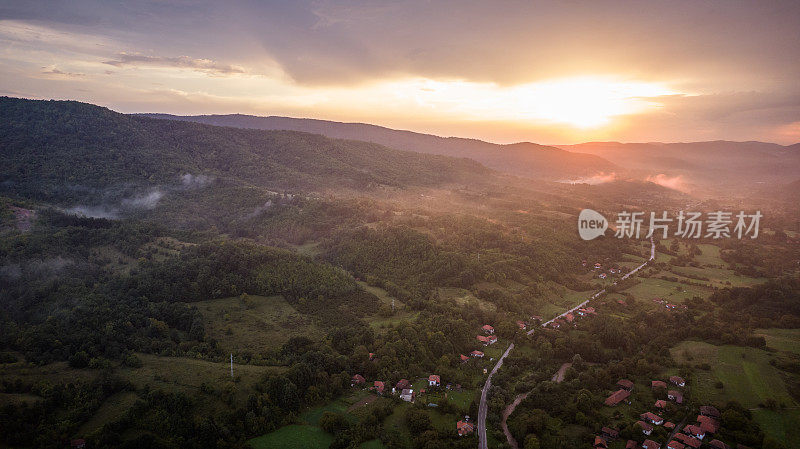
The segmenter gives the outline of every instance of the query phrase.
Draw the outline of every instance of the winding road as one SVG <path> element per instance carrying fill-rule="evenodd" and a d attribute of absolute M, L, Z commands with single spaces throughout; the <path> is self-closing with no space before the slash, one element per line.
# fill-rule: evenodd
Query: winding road
<path fill-rule="evenodd" d="M 486 419 L 488 412 L 487 398 L 491 385 L 491 380 L 496 371 L 502 366 L 504 360 L 514 348 L 514 343 L 512 342 L 500 358 L 488 376 L 481 392 L 481 399 L 478 412 L 478 431 L 479 449 L 488 449 L 488 445 L 486 433 Z M 605 293 L 607 289 L 602 289 L 580 304 L 545 322 L 540 326 L 545 327 L 557 319 L 561 318 L 567 314 L 584 307 L 592 300 Z M 655 243 L 651 236 L 651 254 L 649 259 L 623 276 L 620 280 L 626 279 L 637 272 L 655 259 Z M 526 335 L 531 335 L 536 329 L 531 329 Z M 611 284 L 616 285 L 618 281 L 616 281 Z"/>

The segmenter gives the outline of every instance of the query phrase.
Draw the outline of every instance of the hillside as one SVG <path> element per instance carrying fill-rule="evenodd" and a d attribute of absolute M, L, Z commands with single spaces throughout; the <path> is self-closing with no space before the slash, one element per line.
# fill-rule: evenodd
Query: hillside
<path fill-rule="evenodd" d="M 61 201 L 81 198 L 87 195 L 103 196 L 99 190 L 128 185 L 148 185 L 177 182 L 183 174 L 199 174 L 267 188 L 316 190 L 341 187 L 362 189 L 382 185 L 397 187 L 418 186 L 437 186 L 449 183 L 477 183 L 492 172 L 474 161 L 395 150 L 371 143 L 333 139 L 319 135 L 292 131 L 268 131 L 230 128 L 120 114 L 102 107 L 71 101 L 37 101 L 2 97 L 0 101 L 0 163 L 3 180 L 1 192 L 28 198 Z"/>
<path fill-rule="evenodd" d="M 150 117 L 194 122 L 222 126 L 268 130 L 290 130 L 317 133 L 333 138 L 353 139 L 372 142 L 398 149 L 440 155 L 471 158 L 491 168 L 522 176 L 551 180 L 592 175 L 599 172 L 619 170 L 615 165 L 599 156 L 572 153 L 550 146 L 540 145 L 528 142 L 508 145 L 500 145 L 479 140 L 454 137 L 448 138 L 360 123 L 345 123 L 313 119 L 302 119 L 276 116 L 262 117 L 238 114 L 226 115 L 177 116 L 165 114 L 144 114 Z"/>
<path fill-rule="evenodd" d="M 800 149 L 799 145 L 785 146 L 772 143 L 753 142 L 712 141 L 708 142 L 674 143 L 640 143 L 594 142 L 558 147 L 571 151 L 599 156 L 631 169 L 644 171 L 653 175 L 662 173 L 674 176 L 683 175 L 688 183 L 711 185 L 728 185 L 735 183 L 740 187 L 745 183 L 751 186 L 758 184 L 785 183 L 794 180 L 800 169 Z"/>

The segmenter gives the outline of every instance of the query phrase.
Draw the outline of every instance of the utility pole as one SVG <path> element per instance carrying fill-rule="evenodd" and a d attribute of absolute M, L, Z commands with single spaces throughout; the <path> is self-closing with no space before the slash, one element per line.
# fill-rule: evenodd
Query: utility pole
<path fill-rule="evenodd" d="M 230 359 L 230 364 L 231 376 L 232 380 L 234 378 L 233 365 L 233 356 L 231 352 Z"/>

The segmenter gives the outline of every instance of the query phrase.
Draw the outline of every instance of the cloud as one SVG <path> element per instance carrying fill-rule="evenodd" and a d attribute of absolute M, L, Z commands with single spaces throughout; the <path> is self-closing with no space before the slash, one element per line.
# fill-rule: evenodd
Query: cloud
<path fill-rule="evenodd" d="M 601 184 L 614 181 L 617 179 L 617 175 L 614 173 L 599 173 L 592 176 L 586 177 L 577 178 L 568 180 L 563 180 L 557 181 L 562 183 L 577 184 L 585 184 L 594 185 Z"/>
<path fill-rule="evenodd" d="M 52 65 L 47 67 L 43 67 L 44 70 L 41 73 L 45 75 L 51 75 L 56 77 L 65 78 L 79 78 L 84 77 L 87 75 L 84 73 L 66 72 L 59 69 L 54 65 Z"/>
<path fill-rule="evenodd" d="M 117 201 L 108 200 L 100 204 L 91 205 L 81 204 L 65 209 L 65 213 L 92 218 L 112 219 L 118 219 L 128 214 L 143 210 L 149 210 L 156 207 L 165 194 L 161 189 L 153 189 L 145 194 L 138 194 L 123 198 Z M 109 188 L 106 193 L 113 196 L 114 188 Z"/>
<path fill-rule="evenodd" d="M 187 173 L 180 176 L 181 182 L 184 188 L 190 189 L 201 188 L 206 186 L 213 182 L 214 178 L 203 174 L 197 175 Z"/>
<path fill-rule="evenodd" d="M 647 177 L 645 181 L 651 182 L 656 184 L 670 189 L 679 191 L 685 193 L 689 193 L 690 189 L 688 185 L 684 180 L 683 176 L 679 175 L 675 176 L 670 176 L 663 174 L 652 175 Z"/>
<path fill-rule="evenodd" d="M 188 69 L 209 74 L 221 75 L 240 74 L 245 73 L 245 69 L 239 66 L 225 64 L 209 59 L 197 59 L 187 56 L 169 57 L 149 56 L 138 53 L 129 53 L 123 52 L 116 55 L 115 59 L 105 61 L 103 63 L 117 67 L 138 67 L 142 66 L 163 67 L 171 67 L 175 68 Z"/>
<path fill-rule="evenodd" d="M 153 209 L 163 197 L 164 193 L 159 190 L 155 190 L 146 194 L 124 199 L 121 201 L 121 205 L 125 208 L 132 209 Z"/>

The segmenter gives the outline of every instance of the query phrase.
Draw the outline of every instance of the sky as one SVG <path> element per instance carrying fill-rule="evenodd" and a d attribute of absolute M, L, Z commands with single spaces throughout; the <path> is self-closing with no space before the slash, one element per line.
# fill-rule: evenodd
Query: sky
<path fill-rule="evenodd" d="M 446 136 L 471 137 L 501 143 L 528 141 L 547 144 L 566 144 L 590 141 L 655 141 L 756 140 L 789 144 L 800 142 L 800 5 L 798 1 L 531 1 L 155 1 L 0 1 L 0 95 L 48 99 L 72 99 L 102 105 L 121 112 L 159 112 L 181 114 L 235 113 L 303 117 L 374 124 Z"/>

